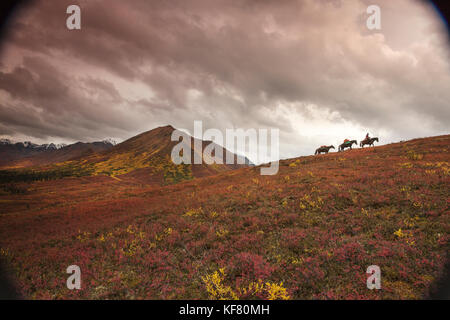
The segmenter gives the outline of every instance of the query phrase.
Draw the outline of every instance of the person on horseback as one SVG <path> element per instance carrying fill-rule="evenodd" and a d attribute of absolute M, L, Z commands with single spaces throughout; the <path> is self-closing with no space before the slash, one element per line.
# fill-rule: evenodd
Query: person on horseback
<path fill-rule="evenodd" d="M 348 139 L 344 139 L 344 144 L 348 143 L 350 140 Z"/>
<path fill-rule="evenodd" d="M 364 140 L 362 141 L 368 142 L 370 140 L 369 133 L 367 133 Z"/>

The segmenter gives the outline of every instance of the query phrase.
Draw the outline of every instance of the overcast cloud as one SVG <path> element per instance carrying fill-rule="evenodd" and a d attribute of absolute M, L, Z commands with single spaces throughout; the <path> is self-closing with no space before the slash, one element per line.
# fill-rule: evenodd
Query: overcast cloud
<path fill-rule="evenodd" d="M 20 11 L 12 21 L 1 48 L 0 81 L 0 136 L 43 142 L 66 142 L 99 140 L 110 137 L 120 141 L 158 126 L 167 124 L 192 130 L 194 120 L 203 120 L 204 128 L 280 128 L 280 158 L 310 154 L 321 144 L 337 144 L 345 138 L 362 139 L 367 131 L 380 138 L 381 143 L 449 133 L 450 69 L 449 48 L 443 24 L 430 6 L 411 0 L 346 1 L 330 0 L 169 0 L 109 0 L 59 1 L 36 1 L 34 5 Z M 82 15 L 82 30 L 70 32 L 65 25 L 67 5 L 80 4 Z M 366 8 L 370 3 L 381 6 L 381 31 L 369 31 L 366 26 Z"/>

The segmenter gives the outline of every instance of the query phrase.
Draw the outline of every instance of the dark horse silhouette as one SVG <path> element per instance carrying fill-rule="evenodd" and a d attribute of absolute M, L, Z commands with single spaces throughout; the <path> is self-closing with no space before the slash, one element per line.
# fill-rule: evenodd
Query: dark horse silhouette
<path fill-rule="evenodd" d="M 339 152 L 345 150 L 343 149 L 348 148 L 352 149 L 352 145 L 354 144 L 357 145 L 357 141 L 356 140 L 353 140 L 345 142 L 340 145 L 339 144 L 338 150 Z"/>
<path fill-rule="evenodd" d="M 374 146 L 374 142 L 377 141 L 377 142 L 379 141 L 378 137 L 372 137 L 374 138 L 365 139 L 360 142 L 360 147 L 364 147 L 364 145 Z"/>
<path fill-rule="evenodd" d="M 332 145 L 330 146 L 322 146 L 317 149 L 316 148 L 315 155 L 319 154 L 323 152 L 323 153 L 327 154 L 331 148 L 334 149 L 336 148 Z"/>

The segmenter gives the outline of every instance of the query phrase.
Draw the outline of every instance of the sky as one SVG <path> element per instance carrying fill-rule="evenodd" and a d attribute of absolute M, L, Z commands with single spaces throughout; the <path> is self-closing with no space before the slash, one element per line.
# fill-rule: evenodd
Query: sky
<path fill-rule="evenodd" d="M 232 129 L 277 128 L 280 135 L 280 158 L 289 158 L 313 153 L 318 146 L 332 144 L 336 146 L 346 138 L 360 140 L 369 132 L 371 136 L 379 136 L 381 144 L 416 138 L 450 133 L 450 51 L 445 26 L 430 6 L 414 0 L 291 0 L 129 0 L 49 1 L 36 1 L 12 17 L 0 47 L 0 137 L 16 140 L 30 140 L 37 143 L 91 141 L 113 138 L 119 142 L 164 124 L 193 131 L 194 120 L 203 120 L 203 128 Z M 66 7 L 75 3 L 81 7 L 81 30 L 69 30 L 66 26 Z M 365 9 L 373 3 L 381 8 L 381 30 L 369 30 L 365 24 L 369 16 Z M 254 155 L 246 154 L 252 161 L 258 163 Z"/>

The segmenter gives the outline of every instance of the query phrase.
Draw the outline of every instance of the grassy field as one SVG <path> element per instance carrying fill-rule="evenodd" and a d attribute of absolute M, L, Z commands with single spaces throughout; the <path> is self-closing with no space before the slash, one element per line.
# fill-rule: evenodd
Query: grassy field
<path fill-rule="evenodd" d="M 57 175 L 50 180 L 31 179 L 26 181 L 0 180 L 0 256 L 7 261 L 17 281 L 17 286 L 24 297 L 35 299 L 209 299 L 419 299 L 425 297 L 443 269 L 449 250 L 449 229 L 450 135 L 374 147 L 280 161 L 280 172 L 273 176 L 260 176 L 258 167 L 237 169 L 202 178 L 192 178 L 188 171 L 180 171 L 190 179 L 178 179 L 177 169 L 171 169 L 174 184 L 160 183 L 136 183 L 115 171 L 113 176 L 99 173 L 93 176 L 66 177 Z M 66 267 L 74 264 L 80 266 L 82 273 L 82 290 L 66 289 Z M 382 290 L 369 290 L 366 286 L 366 268 L 371 265 L 380 265 Z"/>

